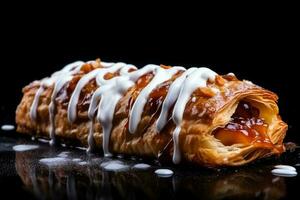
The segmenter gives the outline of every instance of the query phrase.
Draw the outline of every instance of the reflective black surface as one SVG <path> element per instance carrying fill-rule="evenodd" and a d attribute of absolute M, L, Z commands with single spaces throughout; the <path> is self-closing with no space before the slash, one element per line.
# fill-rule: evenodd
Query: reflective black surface
<path fill-rule="evenodd" d="M 181 199 L 185 198 L 194 199 L 251 199 L 255 197 L 259 199 L 276 199 L 295 198 L 298 192 L 297 187 L 300 183 L 299 176 L 288 178 L 278 177 L 271 174 L 271 170 L 275 164 L 281 163 L 294 165 L 300 162 L 298 150 L 286 153 L 279 159 L 272 158 L 239 168 L 225 169 L 205 169 L 188 166 L 163 166 L 174 171 L 174 176 L 167 178 L 160 178 L 154 172 L 157 168 L 161 168 L 160 163 L 155 161 L 143 160 L 136 158 L 104 158 L 100 155 L 88 155 L 82 150 L 76 148 L 60 147 L 51 147 L 47 144 L 39 141 L 33 141 L 28 137 L 21 137 L 14 132 L 2 132 L 0 136 L 0 187 L 1 195 L 12 198 L 17 197 L 40 199 L 171 199 Z M 14 151 L 13 146 L 22 144 L 29 144 L 38 145 L 37 149 L 25 151 Z M 121 170 L 110 170 L 104 169 L 105 164 L 112 160 L 126 167 Z M 133 166 L 138 163 L 147 163 L 152 166 L 147 169 L 135 169 Z M 40 162 L 45 158 L 59 158 L 56 163 Z"/>
<path fill-rule="evenodd" d="M 1 58 L 2 66 L 0 84 L 1 89 L 0 108 L 0 125 L 14 122 L 14 112 L 22 97 L 21 88 L 34 80 L 48 76 L 65 65 L 76 60 L 88 60 L 100 57 L 103 61 L 114 62 L 122 61 L 140 66 L 151 63 L 158 64 L 191 66 L 208 66 L 220 74 L 233 72 L 241 79 L 247 79 L 278 94 L 281 117 L 290 125 L 285 141 L 300 142 L 299 127 L 299 75 L 298 71 L 299 59 L 297 48 L 299 41 L 299 30 L 297 16 L 298 12 L 289 10 L 298 6 L 290 6 L 286 10 L 281 1 L 276 9 L 275 3 L 266 7 L 256 5 L 247 12 L 242 8 L 232 7 L 234 12 L 224 8 L 217 10 L 215 6 L 207 13 L 195 6 L 196 12 L 186 9 L 189 14 L 184 15 L 182 6 L 177 10 L 169 8 L 150 12 L 132 7 L 133 11 L 122 8 L 122 12 L 115 11 L 116 7 L 90 6 L 85 10 L 81 5 L 79 9 L 65 9 L 60 5 L 50 10 L 50 17 L 44 7 L 36 9 L 36 5 L 30 9 L 14 4 L 7 8 L 3 7 L 7 12 L 0 12 L 3 16 L 1 44 L 2 51 Z M 291 178 L 278 178 L 269 173 L 273 165 L 279 163 L 295 164 L 299 161 L 297 152 L 284 154 L 280 159 L 273 159 L 236 169 L 208 170 L 168 166 L 176 172 L 172 178 L 158 178 L 153 172 L 159 165 L 152 162 L 152 168 L 145 171 L 128 170 L 123 172 L 107 172 L 100 168 L 101 156 L 96 156 L 99 160 L 95 162 L 82 151 L 76 149 L 54 148 L 39 143 L 41 149 L 25 152 L 16 152 L 11 149 L 16 144 L 31 143 L 30 138 L 21 138 L 13 132 L 6 134 L 0 132 L 0 199 L 42 199 L 51 198 L 61 199 L 65 198 L 108 199 L 150 199 L 154 198 L 163 199 L 233 199 L 251 199 L 256 196 L 261 199 L 298 199 L 300 181 L 298 176 Z M 40 158 L 57 155 L 62 151 L 71 151 L 73 157 L 81 157 L 88 162 L 88 166 L 74 163 L 49 168 L 39 163 Z M 125 160 L 131 165 L 137 161 Z M 125 18 L 131 14 L 133 19 Z"/>

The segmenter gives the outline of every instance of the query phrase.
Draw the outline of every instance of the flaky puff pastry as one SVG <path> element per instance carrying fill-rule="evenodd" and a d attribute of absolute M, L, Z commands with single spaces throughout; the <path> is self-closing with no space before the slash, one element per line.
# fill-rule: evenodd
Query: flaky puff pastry
<path fill-rule="evenodd" d="M 215 75 L 213 80 L 208 79 L 205 86 L 196 88 L 192 93 L 184 107 L 183 117 L 180 123 L 180 133 L 178 137 L 181 161 L 185 163 L 192 163 L 202 166 L 239 166 L 250 162 L 256 159 L 266 157 L 274 154 L 279 155 L 284 151 L 283 141 L 288 126 L 280 119 L 277 103 L 277 95 L 248 81 L 240 81 L 233 74 L 223 75 Z M 174 148 L 173 133 L 176 125 L 172 119 L 172 106 L 168 112 L 168 121 L 161 131 L 157 131 L 157 120 L 161 111 L 163 102 L 167 95 L 171 84 L 183 74 L 184 70 L 180 69 L 168 79 L 157 85 L 151 92 L 146 100 L 140 120 L 134 133 L 129 132 L 129 124 L 130 112 L 136 100 L 143 90 L 156 77 L 155 73 L 149 72 L 138 78 L 133 85 L 127 89 L 117 103 L 114 111 L 109 141 L 109 151 L 113 153 L 161 158 L 166 160 L 174 158 Z M 91 124 L 88 114 L 91 97 L 98 87 L 103 87 L 96 84 L 95 79 L 91 79 L 80 92 L 76 113 L 76 120 L 71 123 L 68 117 L 68 108 L 71 96 L 79 82 L 82 78 L 94 70 L 104 68 L 104 64 L 98 61 L 82 64 L 80 70 L 73 74 L 71 79 L 60 90 L 55 98 L 55 114 L 54 119 L 55 137 L 67 143 L 77 145 L 88 146 L 88 135 Z M 35 81 L 23 89 L 24 95 L 16 111 L 16 122 L 18 126 L 17 131 L 23 133 L 41 137 L 49 138 L 49 131 L 51 127 L 49 115 L 49 106 L 54 88 L 54 84 L 49 84 L 41 91 L 36 110 L 36 117 L 34 121 L 30 114 L 35 97 L 43 81 Z M 241 101 L 246 102 L 259 110 L 259 116 L 268 126 L 265 137 L 271 141 L 267 144 L 261 143 L 254 140 L 246 143 L 240 142 L 228 145 L 223 144 L 214 134 L 216 130 L 224 127 L 230 122 L 238 106 Z M 103 138 L 103 127 L 99 120 L 93 119 L 93 135 L 95 146 L 101 149 Z M 106 73 L 104 78 L 108 80 L 121 76 L 119 71 Z M 160 66 L 160 69 L 172 69 L 168 66 Z M 135 71 L 135 68 L 128 71 Z"/>

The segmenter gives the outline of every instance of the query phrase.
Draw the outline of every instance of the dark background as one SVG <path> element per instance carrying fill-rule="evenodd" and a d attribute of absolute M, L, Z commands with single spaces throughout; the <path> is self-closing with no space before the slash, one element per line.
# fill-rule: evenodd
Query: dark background
<path fill-rule="evenodd" d="M 211 6 L 193 5 L 189 7 L 182 5 L 175 9 L 172 4 L 164 8 L 162 5 L 151 5 L 143 1 L 143 5 L 135 4 L 129 9 L 118 3 L 112 6 L 102 5 L 52 5 L 46 2 L 42 5 L 36 2 L 32 5 L 28 2 L 22 3 L 12 2 L 11 5 L 0 5 L 0 56 L 1 60 L 0 73 L 0 125 L 14 122 L 14 112 L 22 97 L 21 88 L 34 80 L 43 78 L 60 69 L 65 65 L 76 60 L 90 60 L 100 57 L 103 61 L 114 62 L 121 61 L 134 64 L 139 67 L 149 63 L 190 66 L 208 66 L 220 74 L 224 73 L 233 72 L 241 79 L 248 79 L 259 85 L 276 92 L 279 96 L 279 104 L 281 116 L 289 125 L 286 141 L 300 142 L 299 107 L 298 98 L 300 79 L 298 75 L 299 61 L 299 15 L 298 6 L 272 2 L 266 5 L 259 4 L 231 5 L 222 5 L 215 3 Z M 12 157 L 1 157 L 4 163 L 0 183 L 4 196 L 28 198 L 23 190 L 23 185 L 18 176 L 14 179 L 7 171 L 14 169 L 14 153 Z M 287 188 L 289 196 L 298 195 L 298 179 L 287 179 Z"/>
<path fill-rule="evenodd" d="M 21 91 L 22 87 L 34 80 L 42 78 L 61 68 L 65 65 L 76 60 L 91 60 L 99 57 L 103 60 L 115 62 L 120 61 L 134 64 L 140 67 L 148 63 L 190 66 L 208 66 L 220 74 L 224 73 L 233 72 L 241 79 L 246 79 L 275 92 L 279 95 L 279 106 L 282 117 L 289 125 L 287 141 L 300 141 L 298 115 L 300 111 L 298 106 L 299 80 L 297 69 L 299 65 L 299 40 L 298 21 L 292 5 L 288 7 L 268 5 L 267 7 L 258 6 L 254 9 L 247 10 L 243 7 L 232 11 L 224 8 L 216 9 L 212 8 L 210 12 L 199 6 L 194 10 L 185 10 L 164 9 L 158 10 L 135 9 L 131 11 L 126 9 L 110 9 L 100 6 L 96 7 L 92 6 L 74 10 L 70 8 L 58 7 L 54 10 L 50 7 L 29 10 L 10 6 L 8 14 L 1 13 L 1 81 L 1 123 L 12 123 L 14 119 L 14 111 L 22 96 Z"/>

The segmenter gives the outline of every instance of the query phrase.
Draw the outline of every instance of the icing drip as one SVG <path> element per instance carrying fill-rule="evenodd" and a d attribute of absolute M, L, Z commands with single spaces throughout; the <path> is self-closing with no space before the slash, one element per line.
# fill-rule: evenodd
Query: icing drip
<path fill-rule="evenodd" d="M 108 80 L 104 80 L 104 75 L 108 72 L 115 72 L 120 70 L 120 74 L 127 73 L 129 69 L 135 69 L 134 65 L 127 65 L 124 63 L 118 63 L 109 68 L 106 70 L 102 70 L 101 74 L 99 73 L 96 78 L 97 85 L 102 85 L 94 93 L 92 97 L 88 112 L 88 116 L 90 120 L 90 128 L 88 138 L 88 152 L 91 152 L 93 150 L 94 142 L 93 134 L 94 124 L 94 117 L 98 106 L 97 119 L 101 124 L 103 132 L 103 150 L 105 156 L 112 156 L 109 152 L 109 140 L 112 127 L 112 122 L 115 108 L 119 100 L 128 89 L 135 84 L 128 77 L 124 76 L 118 76 Z"/>
<path fill-rule="evenodd" d="M 104 92 L 102 93 L 100 102 L 97 115 L 97 120 L 102 124 L 103 132 L 103 145 L 104 155 L 106 156 L 110 155 L 109 150 L 109 143 L 110 135 L 112 127 L 112 122 L 114 114 L 115 108 L 119 100 L 127 90 L 129 87 L 133 86 L 133 83 L 125 80 L 123 82 L 122 79 L 124 77 L 119 77 L 115 79 L 114 79 L 112 84 L 107 87 L 111 89 L 103 89 Z"/>
<path fill-rule="evenodd" d="M 98 68 L 88 73 L 81 78 L 78 82 L 72 94 L 69 102 L 67 111 L 68 115 L 68 121 L 72 123 L 76 120 L 77 112 L 77 105 L 78 101 L 81 91 L 84 87 L 87 84 L 93 79 L 94 79 L 101 70 L 102 69 Z"/>
<path fill-rule="evenodd" d="M 92 119 L 90 118 L 89 130 L 88 137 L 88 147 L 86 151 L 89 153 L 91 153 L 95 147 L 95 143 L 93 135 L 94 133 L 94 121 L 93 117 Z"/>
<path fill-rule="evenodd" d="M 50 127 L 49 134 L 51 141 L 50 139 L 50 144 L 53 145 L 55 144 L 55 114 L 56 112 L 55 99 L 57 95 L 57 94 L 61 89 L 68 81 L 72 80 L 72 76 L 67 76 L 62 80 L 61 80 L 56 83 L 55 84 L 54 89 L 51 96 L 51 101 L 49 105 L 49 113 Z"/>
<path fill-rule="evenodd" d="M 39 101 L 41 95 L 44 90 L 44 86 L 42 84 L 37 91 L 34 98 L 33 102 L 30 109 L 30 116 L 31 120 L 36 121 L 37 109 L 37 108 Z"/>
<path fill-rule="evenodd" d="M 47 86 L 54 84 L 54 88 L 51 96 L 51 100 L 49 106 L 49 111 L 50 129 L 49 131 L 50 143 L 52 146 L 55 142 L 55 125 L 54 121 L 55 113 L 55 99 L 57 94 L 62 88 L 66 83 L 72 79 L 72 75 L 80 71 L 81 66 L 85 63 L 81 61 L 77 61 L 70 64 L 66 65 L 63 69 L 52 74 L 51 78 L 46 78 L 42 80 L 39 88 L 36 94 L 35 95 L 34 100 L 31 106 L 30 111 L 30 118 L 35 121 L 36 120 L 37 106 L 38 106 L 40 97 L 44 90 L 44 87 Z"/>
<path fill-rule="evenodd" d="M 112 127 L 113 116 L 114 114 L 115 108 L 118 102 L 123 95 L 134 83 L 133 83 L 124 77 L 117 77 L 109 81 L 113 83 L 111 83 L 107 85 L 105 85 L 101 87 L 94 93 L 92 101 L 95 102 L 95 100 L 100 98 L 100 102 L 98 108 L 97 116 L 97 120 L 101 123 L 103 131 L 103 147 L 104 155 L 106 156 L 110 156 L 109 149 L 109 143 L 110 135 Z M 93 119 L 95 111 L 94 110 L 92 106 L 89 111 L 91 112 L 89 115 L 90 119 Z M 91 135 L 94 132 L 90 132 Z"/>
<path fill-rule="evenodd" d="M 95 79 L 98 86 L 101 86 L 95 90 L 92 96 L 88 111 L 89 124 L 88 145 L 88 152 L 92 151 L 94 144 L 94 123 L 98 121 L 102 125 L 103 135 L 103 151 L 105 156 L 110 156 L 109 147 L 110 136 L 112 131 L 113 122 L 113 118 L 116 106 L 119 101 L 124 95 L 128 89 L 135 85 L 137 80 L 144 75 L 148 73 L 152 73 L 153 77 L 149 83 L 141 90 L 134 103 L 130 111 L 129 120 L 129 133 L 135 133 L 138 127 L 145 106 L 151 92 L 164 82 L 170 80 L 179 70 L 184 71 L 179 77 L 172 82 L 168 90 L 166 97 L 162 103 L 162 107 L 156 125 L 157 133 L 161 132 L 169 120 L 170 109 L 174 106 L 171 118 L 176 126 L 173 132 L 173 140 L 174 144 L 173 163 L 180 163 L 179 135 L 181 131 L 181 125 L 185 108 L 193 92 L 200 87 L 206 87 L 207 80 L 214 81 L 216 73 L 207 68 L 191 68 L 187 70 L 182 67 L 175 67 L 167 69 L 151 64 L 137 70 L 133 65 L 122 63 L 109 63 L 101 62 L 102 68 L 97 68 L 82 76 L 71 95 L 67 111 L 68 120 L 71 123 L 75 121 L 77 117 L 77 106 L 82 89 L 92 80 Z M 65 66 L 61 71 L 55 72 L 51 77 L 42 80 L 33 101 L 30 111 L 30 116 L 32 120 L 36 120 L 36 112 L 40 97 L 46 86 L 55 85 L 51 97 L 51 101 L 49 107 L 50 129 L 49 134 L 53 145 L 55 141 L 55 122 L 54 122 L 56 110 L 55 100 L 58 93 L 64 86 L 67 83 L 72 80 L 74 74 L 79 72 L 84 63 L 80 61 Z M 115 76 L 110 79 L 105 79 L 106 73 L 115 73 L 119 71 L 119 75 Z M 90 60 L 88 63 L 94 62 Z"/>
<path fill-rule="evenodd" d="M 156 123 L 156 128 L 158 132 L 162 132 L 161 131 L 167 123 L 168 121 L 168 113 L 170 109 L 175 103 L 179 95 L 180 90 L 183 83 L 187 76 L 197 69 L 198 68 L 191 68 L 187 70 L 170 85 L 167 95 L 162 105 L 162 109 L 158 119 Z"/>
<path fill-rule="evenodd" d="M 157 66 L 154 70 L 154 75 L 155 75 L 148 85 L 141 91 L 133 105 L 133 106 L 130 112 L 129 125 L 129 132 L 131 133 L 135 133 L 139 122 L 140 122 L 141 117 L 144 107 L 147 102 L 148 97 L 149 95 L 157 86 L 165 81 L 169 80 L 173 75 L 177 73 L 179 69 L 183 70 L 185 68 L 179 67 L 175 67 L 168 69 L 164 69 Z"/>
<path fill-rule="evenodd" d="M 181 158 L 179 146 L 179 136 L 181 129 L 181 123 L 183 118 L 183 114 L 187 103 L 190 98 L 190 97 L 195 90 L 200 87 L 206 87 L 207 80 L 214 81 L 215 77 L 217 74 L 211 70 L 207 68 L 199 68 L 195 70 L 192 73 L 187 76 L 183 83 L 178 97 L 173 110 L 172 117 L 173 122 L 177 125 L 173 133 L 174 150 L 173 155 L 173 163 L 177 164 L 180 162 Z"/>
<path fill-rule="evenodd" d="M 89 83 L 92 79 L 96 78 L 97 85 L 101 85 L 107 81 L 104 78 L 105 74 L 107 73 L 111 73 L 116 72 L 122 68 L 122 67 L 127 64 L 122 63 L 110 64 L 112 63 L 107 64 L 107 63 L 104 65 L 108 67 L 104 69 L 102 68 L 98 68 L 90 72 L 82 77 L 77 84 L 71 96 L 70 101 L 68 107 L 68 119 L 71 123 L 75 121 L 77 114 L 77 105 L 80 94 L 85 85 Z"/>
<path fill-rule="evenodd" d="M 89 118 L 91 121 L 91 125 L 90 130 L 92 130 L 94 125 L 93 121 L 97 107 L 97 102 L 101 101 L 98 105 L 97 120 L 101 123 L 103 131 L 103 150 L 105 156 L 110 156 L 109 147 L 109 142 L 112 126 L 112 122 L 115 109 L 118 102 L 123 96 L 126 91 L 135 84 L 136 80 L 147 73 L 154 71 L 160 67 L 156 65 L 148 65 L 141 69 L 133 72 L 127 72 L 134 67 L 133 66 L 122 63 L 123 67 L 121 65 L 120 74 L 123 76 L 118 76 L 113 78 L 109 80 L 105 80 L 102 76 L 97 76 L 96 82 L 103 85 L 95 91 L 92 98 L 88 113 Z M 165 75 L 164 80 L 167 80 L 180 69 L 184 69 L 177 67 L 169 70 L 161 69 L 166 71 L 164 75 L 160 75 L 160 78 Z M 89 131 L 88 142 L 89 146 L 88 150 L 91 151 L 94 143 L 93 136 L 93 131 Z M 143 103 L 141 110 L 143 109 L 144 105 Z M 159 82 L 156 79 L 155 83 Z M 152 90 L 149 90 L 149 94 Z M 131 115 L 135 115 L 135 113 Z"/>

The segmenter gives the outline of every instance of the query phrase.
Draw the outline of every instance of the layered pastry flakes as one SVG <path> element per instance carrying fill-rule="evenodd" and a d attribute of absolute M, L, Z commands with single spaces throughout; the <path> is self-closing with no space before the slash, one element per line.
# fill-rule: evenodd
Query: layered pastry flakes
<path fill-rule="evenodd" d="M 133 65 L 122 63 L 106 63 L 98 60 L 86 62 L 78 61 L 70 64 L 50 76 L 39 81 L 34 81 L 23 89 L 24 95 L 16 111 L 16 120 L 18 132 L 51 139 L 51 144 L 62 141 L 76 145 L 86 146 L 89 151 L 103 151 L 104 155 L 123 154 L 170 159 L 176 164 L 183 162 L 192 163 L 203 166 L 232 166 L 243 165 L 256 159 L 274 155 L 278 155 L 284 152 L 283 140 L 288 126 L 280 119 L 277 103 L 277 95 L 248 81 L 241 81 L 233 74 L 220 75 L 208 68 L 197 68 L 193 67 L 188 69 L 179 66 L 147 65 L 139 69 Z"/>

